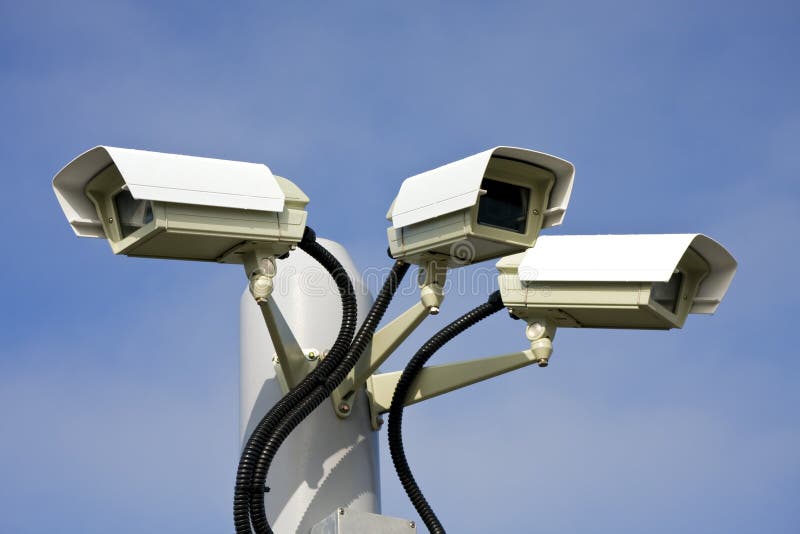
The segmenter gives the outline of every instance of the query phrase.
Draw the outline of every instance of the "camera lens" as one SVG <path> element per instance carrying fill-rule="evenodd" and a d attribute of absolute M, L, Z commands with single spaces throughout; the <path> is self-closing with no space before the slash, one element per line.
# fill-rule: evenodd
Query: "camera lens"
<path fill-rule="evenodd" d="M 477 222 L 483 225 L 512 231 L 517 233 L 524 234 L 526 230 L 528 213 L 528 203 L 530 195 L 530 189 L 521 186 L 484 178 L 481 185 L 481 189 L 485 190 L 486 194 L 481 197 L 478 210 Z"/>
<path fill-rule="evenodd" d="M 126 237 L 135 231 L 153 220 L 153 214 L 152 205 L 149 200 L 140 200 L 133 198 L 130 192 L 126 190 L 117 194 L 114 198 L 114 203 L 122 237 Z"/>

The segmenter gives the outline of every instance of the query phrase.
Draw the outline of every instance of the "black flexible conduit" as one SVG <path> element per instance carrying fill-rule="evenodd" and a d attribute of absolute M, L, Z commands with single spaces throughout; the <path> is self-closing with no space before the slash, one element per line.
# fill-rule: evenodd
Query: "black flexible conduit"
<path fill-rule="evenodd" d="M 258 460 L 252 481 L 254 487 L 264 487 L 271 463 L 280 446 L 294 429 L 335 390 L 353 368 L 365 350 L 409 267 L 407 263 L 396 261 L 374 303 L 354 339 L 345 357 L 324 382 L 320 383 L 311 394 L 290 412 L 272 433 Z M 253 495 L 250 505 L 250 513 L 254 531 L 258 534 L 274 534 L 267 520 L 263 495 Z"/>
<path fill-rule="evenodd" d="M 414 478 L 405 455 L 402 440 L 402 420 L 405 401 L 412 383 L 427 362 L 436 351 L 456 336 L 487 317 L 504 308 L 499 291 L 495 291 L 489 297 L 488 301 L 465 314 L 446 326 L 427 341 L 408 363 L 400 377 L 393 395 L 389 414 L 388 429 L 388 440 L 392 459 L 398 476 L 409 498 L 429 531 L 433 534 L 445 534 L 445 530 L 422 493 Z"/>
<path fill-rule="evenodd" d="M 236 534 L 251 534 L 250 519 L 250 500 L 262 501 L 265 490 L 263 482 L 259 485 L 253 483 L 253 475 L 257 460 L 277 425 L 321 383 L 325 382 L 329 375 L 339 364 L 346 354 L 354 335 L 357 322 L 357 305 L 353 286 L 344 268 L 334 256 L 321 245 L 316 242 L 316 235 L 310 227 L 306 227 L 303 238 L 298 246 L 323 266 L 332 276 L 340 293 L 342 302 L 342 320 L 338 336 L 328 354 L 313 371 L 271 408 L 255 428 L 242 451 L 237 471 L 233 510 Z"/>

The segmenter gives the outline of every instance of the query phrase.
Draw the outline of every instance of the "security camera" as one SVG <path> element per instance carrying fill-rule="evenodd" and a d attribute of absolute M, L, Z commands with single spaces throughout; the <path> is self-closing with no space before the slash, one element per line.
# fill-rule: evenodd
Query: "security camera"
<path fill-rule="evenodd" d="M 624 235 L 546 236 L 539 239 L 535 247 L 526 252 L 504 258 L 497 263 L 500 289 L 504 304 L 514 316 L 559 327 L 661 329 L 681 328 L 690 313 L 709 314 L 714 313 L 729 287 L 737 267 L 736 261 L 726 249 L 715 241 L 701 234 L 666 234 L 662 235 Z"/>
<path fill-rule="evenodd" d="M 424 264 L 435 259 L 448 266 L 457 266 L 486 260 L 522 251 L 533 246 L 541 229 L 561 224 L 569 201 L 575 169 L 571 163 L 544 153 L 513 147 L 497 147 L 405 179 L 387 215 L 392 225 L 387 231 L 391 256 L 411 263 Z"/>
<path fill-rule="evenodd" d="M 78 236 L 106 238 L 115 254 L 124 254 L 129 256 L 238 263 L 245 263 L 245 257 L 257 250 L 260 257 L 284 255 L 302 239 L 307 216 L 305 209 L 309 199 L 300 189 L 288 180 L 274 175 L 266 165 L 100 146 L 80 155 L 58 172 L 52 181 L 55 194 L 68 221 Z"/>

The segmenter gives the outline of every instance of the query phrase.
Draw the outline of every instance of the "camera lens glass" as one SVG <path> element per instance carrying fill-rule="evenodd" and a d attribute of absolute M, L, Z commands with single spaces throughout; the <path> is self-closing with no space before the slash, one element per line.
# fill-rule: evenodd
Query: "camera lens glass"
<path fill-rule="evenodd" d="M 651 295 L 652 300 L 656 302 L 674 314 L 676 312 L 683 279 L 683 274 L 679 271 L 675 271 L 668 282 L 662 282 L 653 284 Z"/>
<path fill-rule="evenodd" d="M 153 220 L 153 214 L 152 205 L 149 200 L 140 200 L 133 198 L 130 192 L 126 190 L 117 194 L 114 198 L 114 203 L 116 210 L 122 237 L 126 237 L 135 231 Z"/>
<path fill-rule="evenodd" d="M 481 197 L 478 209 L 477 222 L 480 224 L 524 234 L 526 230 L 528 213 L 528 204 L 530 196 L 530 189 L 517 185 L 502 182 L 487 178 L 483 178 L 481 188 L 487 192 Z"/>

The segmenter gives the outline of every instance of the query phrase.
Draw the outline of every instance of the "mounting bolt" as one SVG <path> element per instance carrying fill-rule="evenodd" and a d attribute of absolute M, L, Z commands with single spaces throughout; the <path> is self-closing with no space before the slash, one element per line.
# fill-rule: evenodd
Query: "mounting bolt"
<path fill-rule="evenodd" d="M 412 529 L 416 527 L 415 522 L 410 520 L 409 525 Z"/>
<path fill-rule="evenodd" d="M 545 337 L 531 342 L 531 349 L 536 359 L 536 362 L 539 367 L 548 367 L 549 359 L 553 351 L 552 339 Z"/>
<path fill-rule="evenodd" d="M 319 351 L 315 349 L 310 349 L 305 355 L 306 359 L 309 361 L 314 361 L 318 359 L 320 355 Z"/>
<path fill-rule="evenodd" d="M 345 511 L 345 509 L 340 507 L 339 509 L 338 507 L 338 511 L 339 515 L 344 515 Z"/>
<path fill-rule="evenodd" d="M 338 409 L 341 413 L 346 414 L 350 412 L 350 408 L 351 408 L 349 404 L 345 402 L 341 402 L 338 407 Z"/>
<path fill-rule="evenodd" d="M 435 315 L 439 314 L 440 310 L 441 309 L 437 306 L 431 306 L 429 309 L 430 316 L 431 315 Z"/>

